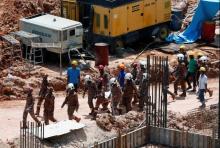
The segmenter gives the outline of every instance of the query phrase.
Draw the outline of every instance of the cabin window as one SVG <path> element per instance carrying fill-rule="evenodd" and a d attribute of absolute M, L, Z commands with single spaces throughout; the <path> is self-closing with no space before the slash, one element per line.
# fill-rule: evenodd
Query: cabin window
<path fill-rule="evenodd" d="M 63 31 L 63 41 L 66 41 L 67 39 L 67 30 Z"/>
<path fill-rule="evenodd" d="M 96 26 L 99 27 L 100 27 L 100 14 L 96 13 Z"/>
<path fill-rule="evenodd" d="M 104 28 L 107 29 L 108 27 L 108 16 L 106 15 L 104 15 Z"/>
<path fill-rule="evenodd" d="M 75 29 L 72 30 L 71 29 L 69 34 L 71 35 L 69 36 L 74 36 L 75 34 Z"/>

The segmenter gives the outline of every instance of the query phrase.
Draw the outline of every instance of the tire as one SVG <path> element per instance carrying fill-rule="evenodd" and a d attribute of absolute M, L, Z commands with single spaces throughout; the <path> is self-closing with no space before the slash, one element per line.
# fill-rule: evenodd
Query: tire
<path fill-rule="evenodd" d="M 163 41 L 167 38 L 169 34 L 169 30 L 168 26 L 164 25 L 165 26 L 161 26 L 157 34 L 157 38 L 158 38 Z"/>

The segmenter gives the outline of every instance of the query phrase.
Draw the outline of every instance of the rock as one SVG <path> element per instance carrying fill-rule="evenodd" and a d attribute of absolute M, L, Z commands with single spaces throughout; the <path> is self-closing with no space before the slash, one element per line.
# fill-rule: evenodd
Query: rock
<path fill-rule="evenodd" d="M 64 79 L 56 78 L 52 78 L 49 82 L 52 86 L 55 91 L 62 91 L 66 90 L 66 81 Z"/>

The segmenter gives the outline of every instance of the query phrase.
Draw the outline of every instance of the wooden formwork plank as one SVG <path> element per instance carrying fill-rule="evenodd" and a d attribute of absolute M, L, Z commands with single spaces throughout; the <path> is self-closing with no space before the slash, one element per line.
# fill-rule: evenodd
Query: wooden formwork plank
<path fill-rule="evenodd" d="M 164 132 L 165 136 L 165 143 L 164 144 L 168 146 L 170 145 L 170 140 L 171 130 L 167 129 L 165 129 L 165 134 Z"/>
<path fill-rule="evenodd" d="M 212 138 L 210 137 L 206 137 L 209 139 L 207 140 L 208 146 L 207 144 L 208 148 L 212 148 Z"/>
<path fill-rule="evenodd" d="M 141 130 L 137 131 L 137 139 L 138 137 L 137 144 L 139 146 L 144 144 L 145 143 L 141 143 Z"/>
<path fill-rule="evenodd" d="M 155 140 L 155 143 L 159 144 L 160 140 L 160 128 L 155 127 L 155 138 L 154 136 Z"/>
<path fill-rule="evenodd" d="M 169 145 L 172 147 L 174 147 L 174 140 L 175 134 L 174 136 L 175 132 L 174 130 L 170 130 L 170 138 L 169 142 L 170 140 Z"/>
<path fill-rule="evenodd" d="M 131 140 L 131 135 L 129 133 L 126 138 L 127 140 L 127 148 L 131 148 L 131 141 L 130 138 Z"/>
<path fill-rule="evenodd" d="M 175 130 L 174 133 L 174 147 L 180 147 L 180 132 Z"/>
<path fill-rule="evenodd" d="M 137 136 L 136 138 L 137 134 L 137 132 L 136 130 L 133 134 L 134 142 L 134 147 L 138 146 L 137 145 Z"/>
<path fill-rule="evenodd" d="M 215 146 L 216 148 L 220 148 L 220 140 L 218 139 L 216 139 L 215 142 Z"/>
<path fill-rule="evenodd" d="M 204 148 L 204 136 L 202 135 L 198 135 L 198 147 L 200 148 Z"/>
<path fill-rule="evenodd" d="M 193 134 L 193 148 L 199 148 L 198 145 L 199 147 L 198 142 L 199 144 L 199 138 L 198 134 Z"/>
<path fill-rule="evenodd" d="M 131 148 L 135 147 L 134 146 L 134 135 L 133 134 L 129 135 L 131 136 Z"/>
<path fill-rule="evenodd" d="M 203 144 L 204 142 L 204 146 L 202 147 L 207 148 L 208 148 L 208 137 L 206 136 L 205 135 L 203 140 L 204 140 Z"/>
<path fill-rule="evenodd" d="M 159 138 L 158 136 L 159 140 L 159 143 L 157 144 L 161 144 L 164 145 L 165 143 L 165 129 L 163 128 L 159 128 Z"/>
<path fill-rule="evenodd" d="M 187 147 L 192 148 L 193 146 L 193 134 L 192 133 L 188 133 L 187 140 Z"/>

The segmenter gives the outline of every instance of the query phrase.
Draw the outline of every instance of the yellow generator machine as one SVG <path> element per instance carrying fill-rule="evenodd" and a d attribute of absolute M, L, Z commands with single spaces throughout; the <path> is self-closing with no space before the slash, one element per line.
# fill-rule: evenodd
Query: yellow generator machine
<path fill-rule="evenodd" d="M 128 44 L 147 37 L 151 36 L 155 36 L 163 40 L 166 38 L 169 32 L 169 27 L 171 15 L 171 0 L 85 0 L 63 0 L 63 13 L 65 17 L 82 22 L 84 29 L 84 38 L 85 42 L 89 44 L 93 44 L 97 42 L 104 42 L 110 45 L 112 50 L 115 50 L 117 46 L 121 46 L 125 44 Z"/>

